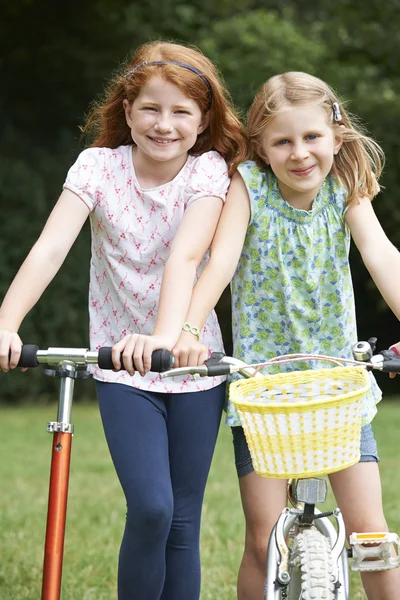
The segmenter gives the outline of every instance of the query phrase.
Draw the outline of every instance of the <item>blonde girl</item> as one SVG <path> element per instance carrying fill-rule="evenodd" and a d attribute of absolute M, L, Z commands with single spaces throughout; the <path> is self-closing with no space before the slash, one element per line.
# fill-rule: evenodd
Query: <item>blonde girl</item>
<path fill-rule="evenodd" d="M 400 275 L 400 254 L 386 236 L 373 210 L 371 201 L 379 191 L 378 179 L 382 169 L 383 154 L 379 146 L 361 130 L 340 99 L 326 83 L 306 73 L 289 72 L 270 78 L 256 95 L 248 116 L 248 132 L 254 159 L 242 163 L 233 178 L 211 251 L 211 259 L 196 286 L 187 317 L 199 327 L 231 277 L 234 355 L 248 363 L 292 352 L 319 353 L 351 358 L 351 348 L 357 339 L 354 299 L 349 262 L 349 245 L 352 237 L 372 278 L 395 315 L 400 319 Z M 286 481 L 263 478 L 255 474 L 238 416 L 232 405 L 227 403 L 227 422 L 232 428 L 236 463 L 246 525 L 245 547 L 238 580 L 238 599 L 256 600 L 262 597 L 267 543 L 273 525 L 286 503 Z M 364 422 L 360 443 L 361 461 L 356 465 L 329 477 L 348 532 L 387 531 L 387 525 L 383 513 L 377 449 L 371 426 L 381 392 L 371 376 L 371 393 L 364 400 Z M 400 570 L 362 573 L 362 581 L 369 600 L 391 600 L 397 596 L 400 583 Z M 174 351 L 179 365 L 204 360 L 205 349 L 182 336 Z"/>

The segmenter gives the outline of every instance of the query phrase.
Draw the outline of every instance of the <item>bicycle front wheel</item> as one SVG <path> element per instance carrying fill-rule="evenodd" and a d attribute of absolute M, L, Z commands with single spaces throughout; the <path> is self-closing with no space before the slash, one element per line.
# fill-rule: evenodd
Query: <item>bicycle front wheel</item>
<path fill-rule="evenodd" d="M 335 596 L 331 549 L 329 540 L 318 530 L 313 527 L 304 530 L 297 535 L 293 541 L 293 545 L 291 553 L 291 580 L 288 589 L 287 600 L 334 600 Z"/>

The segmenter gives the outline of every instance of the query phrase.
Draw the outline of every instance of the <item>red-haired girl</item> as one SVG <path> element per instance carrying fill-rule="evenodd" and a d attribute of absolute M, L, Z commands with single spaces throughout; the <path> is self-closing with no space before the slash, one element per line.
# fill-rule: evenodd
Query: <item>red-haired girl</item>
<path fill-rule="evenodd" d="M 0 368 L 5 371 L 17 365 L 22 344 L 17 332 L 22 321 L 58 271 L 86 219 L 90 216 L 92 239 L 89 300 L 91 348 L 114 344 L 113 359 L 116 371 L 94 371 L 102 419 L 109 449 L 127 501 L 126 525 L 119 557 L 118 594 L 119 600 L 198 600 L 200 587 L 199 535 L 202 500 L 220 420 L 225 388 L 223 378 L 197 381 L 182 378 L 166 383 L 149 371 L 151 352 L 158 348 L 172 349 L 182 329 L 212 349 L 222 349 L 222 339 L 215 312 L 209 316 L 200 334 L 195 323 L 184 323 L 195 281 L 207 261 L 207 253 L 223 206 L 231 174 L 245 155 L 246 145 L 242 126 L 234 111 L 227 92 L 212 63 L 197 50 L 172 43 L 154 42 L 143 45 L 111 82 L 103 100 L 94 105 L 83 130 L 94 135 L 93 145 L 82 152 L 68 173 L 62 193 L 41 234 L 15 278 L 0 308 Z M 121 351 L 127 371 L 119 369 Z"/>

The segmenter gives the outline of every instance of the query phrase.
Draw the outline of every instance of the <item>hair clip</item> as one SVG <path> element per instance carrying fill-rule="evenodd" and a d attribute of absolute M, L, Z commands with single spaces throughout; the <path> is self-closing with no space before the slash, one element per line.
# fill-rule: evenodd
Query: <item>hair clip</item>
<path fill-rule="evenodd" d="M 338 122 L 342 120 L 342 116 L 340 110 L 340 108 L 338 102 L 334 102 L 332 103 L 333 117 L 335 122 Z"/>

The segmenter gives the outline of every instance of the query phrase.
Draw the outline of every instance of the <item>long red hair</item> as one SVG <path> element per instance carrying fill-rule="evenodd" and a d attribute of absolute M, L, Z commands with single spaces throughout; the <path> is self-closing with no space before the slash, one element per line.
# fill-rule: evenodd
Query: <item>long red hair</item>
<path fill-rule="evenodd" d="M 188 97 L 195 100 L 204 114 L 209 111 L 209 126 L 199 135 L 195 144 L 189 152 L 195 156 L 211 150 L 216 150 L 224 157 L 229 167 L 230 174 L 234 172 L 238 164 L 244 160 L 248 151 L 245 130 L 233 106 L 230 95 L 214 64 L 197 49 L 169 42 L 157 41 L 147 43 L 141 46 L 110 81 L 102 98 L 94 102 L 82 130 L 84 135 L 88 135 L 91 140 L 91 146 L 112 148 L 133 143 L 130 130 L 126 122 L 122 101 L 126 99 L 132 104 L 143 86 L 156 75 L 175 85 Z M 190 70 L 174 64 L 146 65 L 132 72 L 137 67 L 145 62 L 162 61 L 174 61 L 190 65 L 199 71 L 208 81 L 213 95 L 210 107 L 210 91 L 204 79 Z"/>

